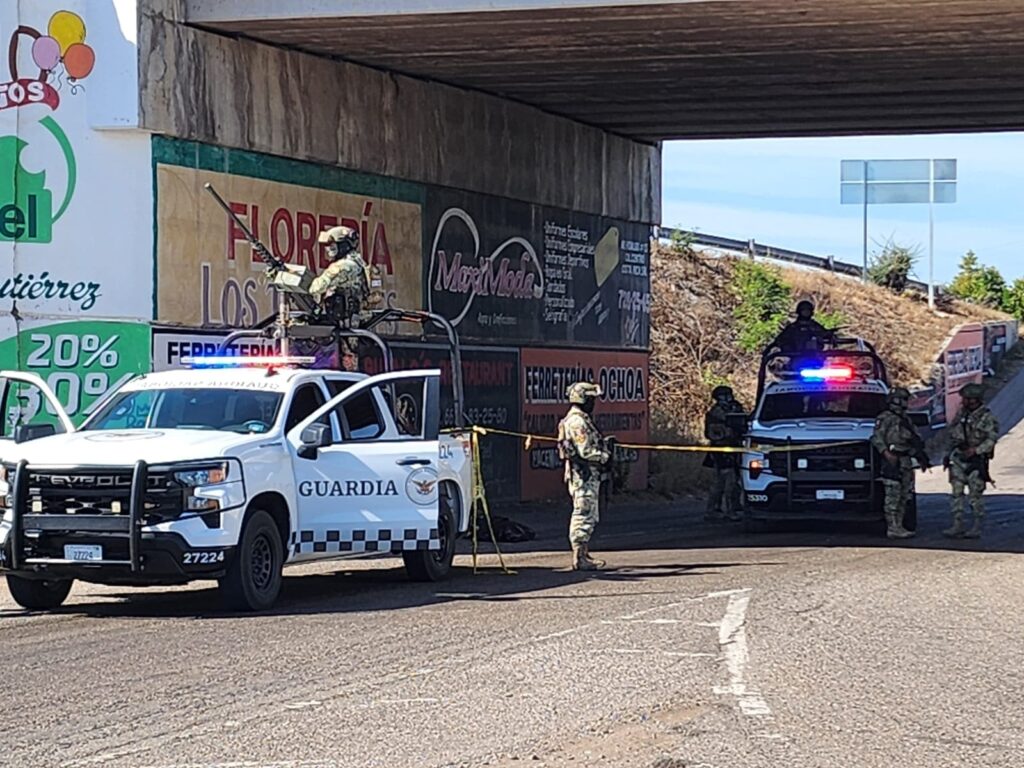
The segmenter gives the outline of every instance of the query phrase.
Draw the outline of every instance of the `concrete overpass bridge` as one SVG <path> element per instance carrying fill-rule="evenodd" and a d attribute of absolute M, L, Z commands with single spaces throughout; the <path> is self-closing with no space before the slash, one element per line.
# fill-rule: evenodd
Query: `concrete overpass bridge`
<path fill-rule="evenodd" d="M 152 180 L 156 268 L 140 270 L 134 294 L 154 297 L 152 319 L 174 328 L 153 339 L 153 359 L 174 359 L 174 350 L 197 341 L 180 329 L 209 333 L 266 315 L 271 306 L 245 248 L 201 186 L 211 180 L 281 258 L 322 268 L 314 231 L 339 220 L 360 229 L 366 259 L 382 270 L 385 290 L 397 305 L 426 307 L 452 318 L 464 343 L 470 416 L 485 426 L 550 433 L 563 407 L 558 395 L 569 378 L 584 376 L 619 384 L 603 409 L 604 427 L 628 442 L 646 442 L 650 420 L 647 398 L 652 288 L 650 236 L 661 217 L 661 142 L 668 139 L 1014 129 L 1024 127 L 1024 2 L 1017 0 L 274 0 L 134 0 L 138 6 L 138 129 L 152 135 L 152 170 L 134 176 Z M 525 454 L 514 441 L 487 443 L 488 488 L 497 496 L 562 494 L 557 456 L 544 444 Z M 429 362 L 436 353 L 413 332 L 404 339 L 403 360 Z M 634 455 L 630 483 L 644 486 L 646 456 Z M 132 242 L 132 254 L 150 252 L 147 241 Z"/>
<path fill-rule="evenodd" d="M 1000 130 L 1024 127 L 1024 3 L 1014 0 L 403 0 L 187 0 L 186 22 L 210 30 L 492 94 L 645 142 L 682 138 Z"/>

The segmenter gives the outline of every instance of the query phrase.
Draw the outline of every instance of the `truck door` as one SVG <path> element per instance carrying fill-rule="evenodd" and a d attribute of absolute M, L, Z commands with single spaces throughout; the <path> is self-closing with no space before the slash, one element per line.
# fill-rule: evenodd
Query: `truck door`
<path fill-rule="evenodd" d="M 12 371 L 0 371 L 0 451 L 8 453 L 8 446 L 47 435 L 76 431 L 74 426 L 54 392 L 43 379 L 36 374 Z"/>
<path fill-rule="evenodd" d="M 291 543 L 294 560 L 342 554 L 384 553 L 438 548 L 438 452 L 440 371 L 394 372 L 364 379 L 349 387 L 286 434 L 292 455 L 298 505 L 298 528 Z"/>

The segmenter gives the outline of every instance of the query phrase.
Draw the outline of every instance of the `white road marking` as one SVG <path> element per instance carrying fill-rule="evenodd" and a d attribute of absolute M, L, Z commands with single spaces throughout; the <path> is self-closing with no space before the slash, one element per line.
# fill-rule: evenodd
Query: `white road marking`
<path fill-rule="evenodd" d="M 723 651 L 724 658 L 730 681 L 727 686 L 715 686 L 715 694 L 735 696 L 742 714 L 750 716 L 766 716 L 771 714 L 771 710 L 757 691 L 748 687 L 745 678 L 746 668 L 749 661 L 745 629 L 746 613 L 750 598 L 749 590 L 729 592 L 729 599 L 724 616 L 719 625 L 719 644 Z"/>
<path fill-rule="evenodd" d="M 435 704 L 440 702 L 440 700 L 436 698 L 409 698 L 407 699 L 381 699 L 375 702 L 376 705 L 397 704 L 419 704 L 424 703 Z"/>
<path fill-rule="evenodd" d="M 289 704 L 285 704 L 283 708 L 290 710 L 301 710 L 316 707 L 321 705 L 321 702 L 317 700 L 306 701 L 294 702 Z"/>
<path fill-rule="evenodd" d="M 647 620 L 639 619 L 620 619 L 616 620 L 602 620 L 601 624 L 642 624 L 665 625 L 672 625 L 686 623 L 682 620 L 678 619 L 651 619 Z"/>
<path fill-rule="evenodd" d="M 153 750 L 160 746 L 180 740 L 187 735 L 193 738 L 216 734 L 224 725 L 223 712 L 212 711 L 190 722 L 177 723 L 172 729 L 141 740 L 134 740 L 103 752 L 69 761 L 67 766 L 82 766 L 102 764 Z M 362 681 L 354 685 L 345 684 L 317 691 L 322 702 L 340 698 L 361 689 L 376 688 L 433 674 L 436 670 L 427 668 L 394 672 L 372 682 Z M 710 593 L 644 609 L 631 614 L 617 617 L 620 621 L 633 619 L 691 604 L 735 594 L 745 593 L 750 590 L 731 590 Z M 296 762 L 260 763 L 245 762 L 216 764 L 183 764 L 164 768 L 248 768 L 256 766 L 268 768 L 328 768 L 332 763 Z M 526 639 L 508 644 L 502 650 L 508 654 L 522 648 L 578 633 L 595 626 L 600 622 L 592 621 L 565 630 Z M 273 718 L 285 709 L 284 705 L 272 701 L 261 707 L 249 710 L 230 719 L 238 727 L 247 726 L 258 721 Z M 473 595 L 486 596 L 487 593 L 436 593 L 439 595 Z M 452 666 L 454 658 L 445 661 L 445 666 Z"/>

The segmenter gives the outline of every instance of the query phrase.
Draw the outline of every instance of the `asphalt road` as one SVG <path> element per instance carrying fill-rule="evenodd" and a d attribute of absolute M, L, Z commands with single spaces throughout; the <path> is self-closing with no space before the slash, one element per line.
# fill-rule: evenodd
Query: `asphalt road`
<path fill-rule="evenodd" d="M 599 766 L 610 768 L 788 768 L 1024 765 L 1024 625 L 1017 607 L 1024 603 L 1024 526 L 1018 513 L 1024 488 L 1024 430 L 1016 427 L 1000 447 L 990 526 L 983 540 L 950 542 L 937 535 L 947 523 L 941 476 L 922 477 L 922 535 L 897 545 L 856 529 L 783 530 L 747 537 L 735 528 L 706 526 L 684 508 L 652 505 L 612 508 L 595 547 L 607 557 L 609 569 L 591 577 L 567 572 L 558 518 L 528 520 L 544 535 L 539 541 L 507 547 L 516 575 L 503 575 L 490 555 L 478 575 L 460 555 L 456 576 L 443 585 L 409 585 L 393 563 L 335 564 L 291 572 L 277 612 L 256 616 L 222 615 L 210 586 L 145 591 L 77 585 L 64 611 L 46 616 L 20 613 L 0 587 L 0 657 L 4 662 L 0 766 L 277 766 L 282 767 Z"/>

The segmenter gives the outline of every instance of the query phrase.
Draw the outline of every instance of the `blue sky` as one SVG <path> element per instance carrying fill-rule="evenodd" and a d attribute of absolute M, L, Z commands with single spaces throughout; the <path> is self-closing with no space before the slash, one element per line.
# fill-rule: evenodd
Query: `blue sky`
<path fill-rule="evenodd" d="M 997 266 L 1009 281 L 1024 274 L 1024 133 L 882 137 L 856 137 L 669 142 L 663 146 L 663 224 L 772 245 L 858 263 L 862 257 L 862 207 L 839 204 L 839 168 L 842 159 L 953 158 L 958 160 L 957 203 L 935 206 L 935 281 L 946 282 L 955 274 L 961 256 L 971 248 L 985 264 Z M 922 257 L 916 268 L 918 278 L 927 280 L 928 205 L 879 205 L 869 207 L 869 254 L 890 237 L 903 245 L 920 245 Z"/>

